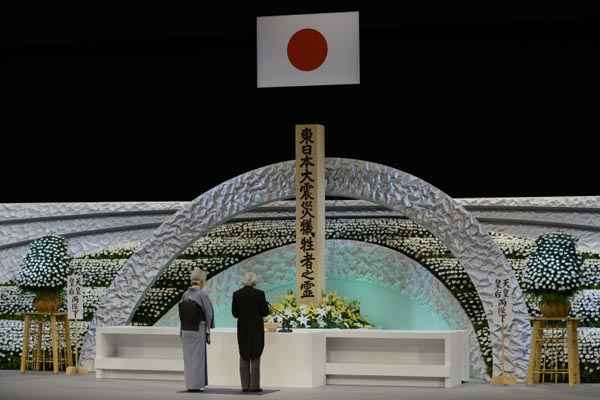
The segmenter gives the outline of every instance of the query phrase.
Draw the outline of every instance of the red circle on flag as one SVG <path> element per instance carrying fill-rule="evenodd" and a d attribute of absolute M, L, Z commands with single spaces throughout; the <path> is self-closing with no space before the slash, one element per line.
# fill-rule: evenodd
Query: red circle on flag
<path fill-rule="evenodd" d="M 287 50 L 288 58 L 294 67 L 302 71 L 311 71 L 316 69 L 321 66 L 327 57 L 328 49 L 327 42 L 324 36 L 315 29 L 306 28 L 298 31 L 293 34 L 288 43 Z"/>

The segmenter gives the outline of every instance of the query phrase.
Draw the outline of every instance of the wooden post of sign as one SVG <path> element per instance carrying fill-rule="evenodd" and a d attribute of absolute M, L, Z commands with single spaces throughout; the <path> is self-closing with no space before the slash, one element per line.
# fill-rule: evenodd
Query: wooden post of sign
<path fill-rule="evenodd" d="M 38 322 L 38 330 L 36 336 L 35 342 L 34 361 L 34 366 L 35 370 L 40 370 L 42 361 L 42 340 L 43 336 L 44 322 L 41 318 Z"/>
<path fill-rule="evenodd" d="M 59 369 L 58 343 L 57 319 L 56 316 L 53 312 L 50 318 L 51 318 L 50 323 L 52 352 L 53 362 L 52 360 L 53 366 L 53 373 L 58 375 Z"/>
<path fill-rule="evenodd" d="M 567 334 L 568 368 L 568 377 L 569 385 L 573 386 L 581 383 L 580 374 L 579 355 L 578 346 L 577 323 L 577 319 L 569 319 L 567 322 Z"/>
<path fill-rule="evenodd" d="M 312 304 L 320 302 L 322 293 L 325 289 L 325 165 L 324 138 L 324 126 L 313 124 L 309 125 L 295 125 L 295 152 L 296 156 L 295 173 L 296 217 L 296 268 L 297 272 L 296 287 L 298 301 L 302 304 Z"/>
<path fill-rule="evenodd" d="M 23 342 L 21 360 L 20 372 L 24 374 L 27 370 L 28 363 L 29 341 L 30 333 L 31 319 L 31 315 L 25 315 L 24 322 L 23 327 L 24 325 Z"/>
<path fill-rule="evenodd" d="M 66 315 L 63 320 L 64 341 L 65 345 L 65 356 L 67 360 L 65 364 L 67 369 L 68 368 L 73 366 L 73 359 L 70 334 L 70 325 L 68 315 Z"/>

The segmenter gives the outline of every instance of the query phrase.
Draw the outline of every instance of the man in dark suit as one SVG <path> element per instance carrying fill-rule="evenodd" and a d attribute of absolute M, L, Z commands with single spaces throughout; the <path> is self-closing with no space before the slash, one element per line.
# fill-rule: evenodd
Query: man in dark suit
<path fill-rule="evenodd" d="M 232 310 L 233 317 L 237 318 L 237 335 L 240 357 L 240 375 L 243 392 L 261 392 L 260 383 L 260 359 L 264 346 L 264 329 L 263 318 L 269 314 L 269 305 L 266 300 L 264 292 L 255 288 L 256 282 L 256 274 L 252 272 L 246 272 L 244 279 L 244 287 L 233 293 Z"/>

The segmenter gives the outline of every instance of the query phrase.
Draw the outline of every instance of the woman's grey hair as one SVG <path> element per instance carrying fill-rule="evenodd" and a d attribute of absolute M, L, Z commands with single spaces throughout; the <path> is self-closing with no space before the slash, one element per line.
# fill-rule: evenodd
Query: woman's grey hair
<path fill-rule="evenodd" d="M 255 286 L 257 277 L 255 273 L 253 272 L 246 272 L 244 275 L 244 277 L 243 282 L 244 286 Z"/>
<path fill-rule="evenodd" d="M 202 270 L 199 268 L 195 268 L 192 272 L 190 278 L 192 284 L 196 283 L 200 284 L 201 283 L 205 283 L 206 279 L 206 272 Z"/>

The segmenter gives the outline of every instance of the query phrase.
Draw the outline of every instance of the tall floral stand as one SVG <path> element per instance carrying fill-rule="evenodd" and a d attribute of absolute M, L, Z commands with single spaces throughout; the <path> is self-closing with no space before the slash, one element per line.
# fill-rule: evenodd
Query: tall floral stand
<path fill-rule="evenodd" d="M 564 317 L 551 318 L 547 317 L 531 318 L 533 325 L 527 383 L 532 384 L 544 383 L 547 375 L 557 383 L 559 376 L 568 375 L 568 380 L 570 387 L 580 383 L 580 374 L 577 329 L 577 319 Z M 561 360 L 559 349 L 568 354 L 566 360 Z M 549 352 L 554 347 L 554 358 Z"/>
<path fill-rule="evenodd" d="M 56 312 L 52 313 L 32 312 L 24 314 L 23 335 L 23 341 L 20 371 L 24 373 L 28 370 L 30 337 L 31 333 L 32 321 L 37 323 L 37 327 L 34 338 L 32 364 L 34 369 L 39 370 L 44 367 L 44 353 L 42 349 L 42 343 L 44 339 L 44 325 L 49 319 L 50 325 L 50 339 L 52 351 L 52 358 L 51 362 L 54 374 L 58 374 L 61 364 L 65 363 L 65 368 L 73 366 L 71 346 L 69 321 L 67 313 L 62 313 Z M 65 356 L 61 357 L 59 347 L 60 335 L 64 341 Z M 58 328 L 58 322 L 62 322 L 62 333 Z"/>

